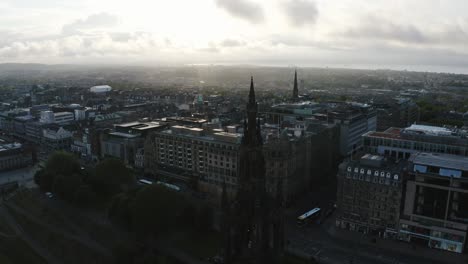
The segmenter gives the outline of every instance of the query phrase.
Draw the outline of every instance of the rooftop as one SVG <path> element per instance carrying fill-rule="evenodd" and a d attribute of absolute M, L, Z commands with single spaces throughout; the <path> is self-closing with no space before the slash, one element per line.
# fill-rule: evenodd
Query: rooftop
<path fill-rule="evenodd" d="M 119 132 L 110 132 L 109 135 L 118 136 L 116 137 L 132 138 L 136 138 L 140 136 L 140 134 L 131 134 Z"/>
<path fill-rule="evenodd" d="M 414 124 L 409 127 L 405 128 L 398 128 L 392 127 L 382 132 L 377 132 L 373 131 L 365 133 L 365 136 L 372 137 L 385 138 L 407 140 L 411 140 L 429 142 L 440 142 L 446 144 L 452 144 L 464 145 L 468 134 L 466 130 L 454 128 L 442 127 L 423 125 L 416 125 Z"/>
<path fill-rule="evenodd" d="M 409 127 L 402 130 L 406 133 L 413 133 L 429 135 L 438 136 L 451 136 L 454 132 L 454 131 L 450 129 L 445 127 L 441 127 L 424 125 L 418 125 L 414 124 Z"/>
<path fill-rule="evenodd" d="M 410 161 L 416 164 L 424 165 L 428 165 L 438 167 L 468 171 L 468 157 L 447 154 L 429 153 L 415 153 L 410 157 Z"/>
<path fill-rule="evenodd" d="M 0 152 L 5 151 L 16 149 L 18 149 L 22 147 L 22 144 L 15 142 L 7 142 L 6 140 L 2 139 L 0 139 Z"/>

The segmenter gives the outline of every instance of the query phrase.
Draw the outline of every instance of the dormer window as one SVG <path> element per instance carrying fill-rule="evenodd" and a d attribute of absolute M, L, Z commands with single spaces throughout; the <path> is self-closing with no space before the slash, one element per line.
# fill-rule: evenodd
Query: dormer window
<path fill-rule="evenodd" d="M 380 175 L 380 177 L 385 177 L 385 172 L 381 172 Z"/>
<path fill-rule="evenodd" d="M 352 167 L 348 167 L 347 170 L 349 172 L 353 171 L 352 170 Z"/>

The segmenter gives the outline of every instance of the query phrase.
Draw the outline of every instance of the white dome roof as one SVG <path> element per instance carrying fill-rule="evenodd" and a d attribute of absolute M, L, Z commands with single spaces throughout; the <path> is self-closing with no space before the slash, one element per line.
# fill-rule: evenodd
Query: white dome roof
<path fill-rule="evenodd" d="M 90 92 L 97 93 L 99 93 L 108 92 L 112 90 L 112 87 L 108 85 L 101 85 L 97 86 L 94 86 L 90 88 Z"/>

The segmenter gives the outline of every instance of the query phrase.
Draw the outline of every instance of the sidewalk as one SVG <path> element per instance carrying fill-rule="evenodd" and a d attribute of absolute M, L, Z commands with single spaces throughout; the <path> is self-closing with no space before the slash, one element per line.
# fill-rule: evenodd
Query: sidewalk
<path fill-rule="evenodd" d="M 401 241 L 381 238 L 376 238 L 376 243 L 372 243 L 373 236 L 363 235 L 361 233 L 337 228 L 333 223 L 326 230 L 329 235 L 333 238 L 348 242 L 353 244 L 358 243 L 362 246 L 388 252 L 393 252 L 394 254 L 405 255 L 416 257 L 424 257 L 431 260 L 443 263 L 459 264 L 463 264 L 467 263 L 467 256 L 464 254 L 454 253 L 430 248 Z"/>

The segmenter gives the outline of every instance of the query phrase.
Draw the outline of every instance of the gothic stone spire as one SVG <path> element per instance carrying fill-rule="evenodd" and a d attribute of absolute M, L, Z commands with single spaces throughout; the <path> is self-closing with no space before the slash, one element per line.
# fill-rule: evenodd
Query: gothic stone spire
<path fill-rule="evenodd" d="M 297 70 L 295 70 L 294 81 L 293 95 L 293 99 L 297 99 L 298 97 L 298 89 L 297 74 Z"/>

